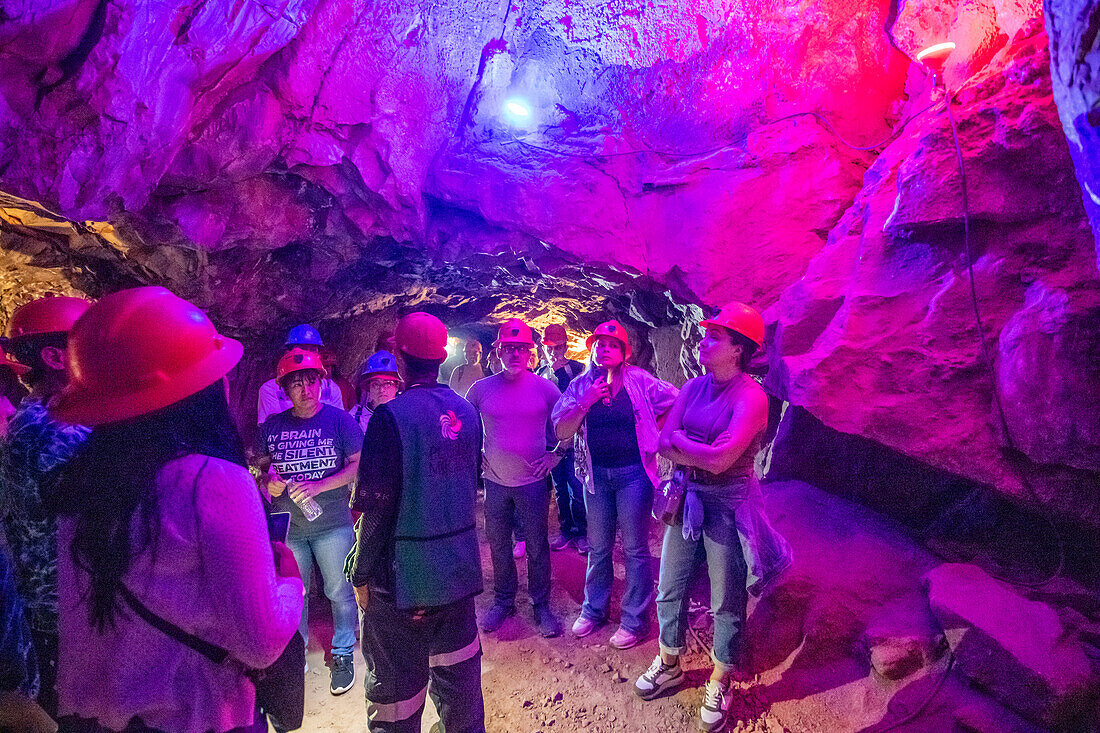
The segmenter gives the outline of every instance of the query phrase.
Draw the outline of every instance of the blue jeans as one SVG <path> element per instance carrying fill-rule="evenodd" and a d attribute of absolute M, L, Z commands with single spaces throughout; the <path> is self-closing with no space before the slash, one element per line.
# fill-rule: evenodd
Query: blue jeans
<path fill-rule="evenodd" d="M 551 584 L 551 568 L 548 535 L 549 482 L 545 479 L 517 487 L 507 487 L 485 479 L 485 512 L 486 532 L 493 568 L 494 604 L 510 607 L 514 605 L 518 584 L 518 579 L 511 541 L 514 523 L 517 519 L 523 535 L 520 539 L 526 541 L 528 589 L 532 604 L 537 605 L 548 603 Z"/>
<path fill-rule="evenodd" d="M 653 581 L 648 541 L 653 497 L 653 487 L 642 465 L 633 465 L 615 468 L 592 467 L 595 493 L 585 492 L 590 549 L 585 582 L 585 599 L 581 612 L 583 617 L 599 622 L 605 621 L 608 616 L 613 576 L 612 553 L 616 531 L 621 531 L 625 558 L 625 580 L 620 625 L 631 633 L 644 634 L 648 624 L 647 611 L 652 597 Z"/>
<path fill-rule="evenodd" d="M 567 538 L 585 537 L 587 533 L 587 525 L 583 486 L 575 474 L 574 452 L 571 448 L 551 472 L 556 495 L 561 535 Z"/>
<path fill-rule="evenodd" d="M 358 610 L 353 591 L 344 574 L 344 561 L 356 541 L 352 526 L 343 526 L 309 537 L 288 539 L 287 544 L 295 556 L 305 588 L 309 589 L 314 557 L 321 572 L 325 594 L 330 602 L 334 627 L 331 651 L 332 655 L 351 655 L 356 642 L 356 629 L 358 622 Z M 303 605 L 300 630 L 308 649 L 308 594 Z"/>
<path fill-rule="evenodd" d="M 659 642 L 662 649 L 675 655 L 684 651 L 688 626 L 688 586 L 694 572 L 705 558 L 709 573 L 711 596 L 711 609 L 714 615 L 714 647 L 712 653 L 715 661 L 725 666 L 732 666 L 738 662 L 741 649 L 743 627 L 747 609 L 746 564 L 737 529 L 735 510 L 728 502 L 703 495 L 704 519 L 701 539 L 697 541 L 684 540 L 681 526 L 667 526 L 663 540 L 656 607 L 659 626 Z"/>

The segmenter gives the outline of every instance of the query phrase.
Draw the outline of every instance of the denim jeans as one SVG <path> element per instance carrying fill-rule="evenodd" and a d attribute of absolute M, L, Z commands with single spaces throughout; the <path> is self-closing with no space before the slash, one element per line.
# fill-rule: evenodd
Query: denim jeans
<path fill-rule="evenodd" d="M 746 563 L 738 533 L 735 509 L 727 501 L 702 495 L 704 510 L 702 537 L 699 541 L 684 540 L 681 526 L 666 527 L 662 548 L 656 606 L 659 625 L 659 643 L 663 650 L 679 655 L 685 647 L 688 624 L 688 586 L 694 572 L 705 558 L 710 579 L 711 609 L 714 615 L 714 647 L 712 653 L 716 662 L 726 666 L 735 665 L 739 660 L 742 642 L 742 632 L 747 608 Z"/>
<path fill-rule="evenodd" d="M 648 542 L 653 496 L 653 488 L 642 464 L 614 468 L 593 467 L 594 493 L 585 493 L 590 548 L 585 583 L 585 600 L 580 613 L 586 618 L 600 622 L 608 618 L 613 576 L 612 553 L 616 531 L 621 531 L 625 558 L 625 579 L 620 626 L 636 634 L 644 634 L 648 624 L 647 611 L 653 594 L 653 580 Z"/>
<path fill-rule="evenodd" d="M 568 538 L 584 537 L 587 533 L 587 524 L 583 486 L 575 474 L 574 452 L 571 448 L 553 470 L 552 475 L 556 496 L 561 534 Z"/>
<path fill-rule="evenodd" d="M 304 586 L 309 589 L 314 557 L 321 572 L 325 594 L 330 602 L 334 627 L 331 651 L 332 655 L 351 655 L 356 642 L 356 629 L 358 621 L 358 607 L 355 601 L 354 592 L 344 575 L 344 562 L 356 541 L 352 526 L 341 526 L 310 537 L 288 539 L 287 544 L 295 556 Z M 300 631 L 308 649 L 308 594 L 303 605 Z"/>
<path fill-rule="evenodd" d="M 485 503 L 486 531 L 493 568 L 494 603 L 513 607 L 518 585 L 518 580 L 511 539 L 514 519 L 518 519 L 526 544 L 529 595 L 534 605 L 548 603 L 551 580 L 551 570 L 548 534 L 549 483 L 546 479 L 516 487 L 507 487 L 485 479 Z"/>

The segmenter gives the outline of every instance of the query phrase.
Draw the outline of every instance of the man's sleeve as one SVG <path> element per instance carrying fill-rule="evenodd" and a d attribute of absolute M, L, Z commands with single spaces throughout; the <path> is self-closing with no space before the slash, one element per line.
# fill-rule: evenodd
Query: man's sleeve
<path fill-rule="evenodd" d="M 259 389 L 257 401 L 257 424 L 262 425 L 270 415 L 280 411 L 277 398 L 277 394 L 273 394 L 269 388 L 270 382 L 265 382 Z"/>
<path fill-rule="evenodd" d="M 357 587 L 367 583 L 393 534 L 396 521 L 401 490 L 401 448 L 396 425 L 390 412 L 383 404 L 372 416 L 368 424 L 359 465 L 357 489 L 352 499 L 352 509 L 363 513 L 358 522 L 356 543 L 347 562 L 348 580 Z"/>
<path fill-rule="evenodd" d="M 330 405 L 342 411 L 346 411 L 342 391 L 339 385 L 334 381 L 330 379 L 325 379 L 322 384 L 323 386 L 321 398 L 322 403 Z"/>

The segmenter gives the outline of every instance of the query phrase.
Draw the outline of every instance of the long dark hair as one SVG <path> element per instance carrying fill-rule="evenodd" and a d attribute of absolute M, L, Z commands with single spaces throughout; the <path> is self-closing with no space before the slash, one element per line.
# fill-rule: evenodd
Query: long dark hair
<path fill-rule="evenodd" d="M 221 380 L 168 407 L 125 421 L 95 427 L 85 445 L 64 471 L 54 503 L 57 512 L 77 518 L 72 550 L 73 563 L 91 576 L 89 607 L 92 623 L 100 630 L 113 622 L 118 588 L 133 559 L 152 545 L 154 553 L 157 539 L 157 474 L 169 462 L 184 455 L 202 454 L 246 466 L 243 444 L 230 413 Z M 139 532 L 131 533 L 135 513 L 140 516 Z"/>

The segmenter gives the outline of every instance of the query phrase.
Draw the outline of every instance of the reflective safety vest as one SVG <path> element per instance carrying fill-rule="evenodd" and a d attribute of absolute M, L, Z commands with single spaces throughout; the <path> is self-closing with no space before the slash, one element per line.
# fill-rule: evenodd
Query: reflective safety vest
<path fill-rule="evenodd" d="M 412 387 L 386 404 L 396 423 L 401 449 L 402 487 L 394 533 L 393 567 L 395 604 L 401 609 L 446 605 L 481 592 L 483 588 L 475 516 L 482 428 L 475 409 L 446 385 Z"/>

